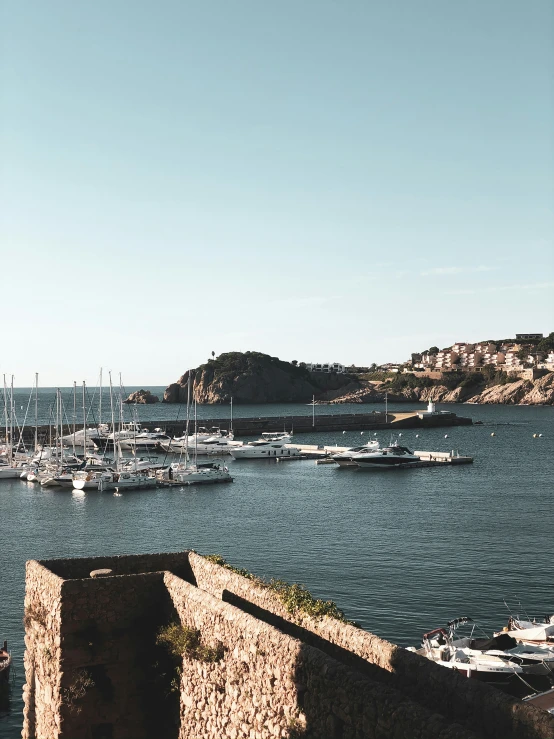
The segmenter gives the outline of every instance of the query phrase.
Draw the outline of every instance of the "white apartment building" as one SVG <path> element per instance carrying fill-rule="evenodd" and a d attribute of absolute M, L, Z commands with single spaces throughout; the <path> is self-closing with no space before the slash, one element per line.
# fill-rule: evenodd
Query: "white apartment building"
<path fill-rule="evenodd" d="M 309 371 L 314 372 L 333 373 L 331 372 L 340 373 L 345 373 L 345 368 L 342 364 L 338 363 L 310 363 L 305 366 Z"/>

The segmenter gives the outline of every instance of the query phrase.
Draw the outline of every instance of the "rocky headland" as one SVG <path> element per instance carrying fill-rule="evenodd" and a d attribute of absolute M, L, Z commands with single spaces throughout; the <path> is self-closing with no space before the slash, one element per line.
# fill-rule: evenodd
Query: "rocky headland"
<path fill-rule="evenodd" d="M 548 372 L 538 379 L 523 379 L 499 371 L 492 373 L 445 373 L 441 379 L 432 379 L 412 373 L 400 374 L 382 379 L 374 379 L 352 374 L 330 374 L 309 372 L 303 365 L 283 361 L 258 352 L 232 353 L 223 354 L 191 371 L 191 399 L 203 404 L 217 404 L 226 403 L 253 404 L 297 402 L 311 402 L 314 395 L 316 403 L 327 404 L 356 403 L 383 403 L 386 395 L 390 402 L 422 402 L 535 405 L 554 405 L 554 372 Z M 163 400 L 167 403 L 186 403 L 187 397 L 188 373 L 184 373 L 178 381 L 167 386 Z M 130 396 L 144 397 L 147 391 L 139 391 Z M 157 400 L 129 400 L 126 402 L 156 402 Z"/>
<path fill-rule="evenodd" d="M 490 404 L 533 405 L 554 405 L 554 373 L 550 372 L 535 380 L 503 378 L 500 382 L 465 378 L 455 387 L 449 387 L 438 380 L 427 383 L 418 384 L 418 378 L 414 375 L 406 375 L 390 382 L 361 380 L 358 387 L 347 392 L 322 399 L 329 403 L 366 403 L 383 402 L 386 394 L 390 402 L 418 401 L 425 402 Z"/>
<path fill-rule="evenodd" d="M 310 373 L 306 368 L 295 363 L 289 363 L 259 352 L 233 352 L 220 355 L 191 371 L 191 399 L 203 404 L 214 404 L 229 403 L 232 397 L 235 404 L 250 404 L 296 402 L 310 402 L 315 394 L 316 400 L 322 399 L 326 392 L 347 392 L 357 387 L 350 376 L 341 374 Z M 164 403 L 186 403 L 187 397 L 188 371 L 177 382 L 169 385 L 164 394 Z"/>
<path fill-rule="evenodd" d="M 160 402 L 158 396 L 154 395 L 148 390 L 140 389 L 130 394 L 127 399 L 122 402 L 129 404 L 152 404 Z"/>

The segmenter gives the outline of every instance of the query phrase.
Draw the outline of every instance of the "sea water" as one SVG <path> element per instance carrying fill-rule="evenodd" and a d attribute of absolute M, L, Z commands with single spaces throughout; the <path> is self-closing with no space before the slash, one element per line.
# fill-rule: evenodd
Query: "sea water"
<path fill-rule="evenodd" d="M 459 616 L 472 616 L 487 634 L 506 625 L 507 606 L 519 600 L 528 613 L 540 615 L 554 611 L 551 588 L 554 557 L 554 503 L 552 477 L 554 442 L 554 408 L 548 407 L 451 405 L 438 407 L 482 421 L 482 425 L 403 431 L 399 441 L 413 450 L 454 451 L 475 457 L 473 465 L 377 472 L 318 465 L 312 460 L 278 462 L 266 460 L 229 461 L 233 484 L 124 492 L 121 496 L 95 492 L 75 494 L 70 490 L 45 488 L 18 480 L 0 480 L 1 543 L 0 548 L 0 640 L 8 639 L 15 665 L 10 704 L 0 718 L 0 737 L 19 737 L 22 721 L 24 577 L 26 559 L 172 551 L 193 548 L 202 553 L 219 553 L 232 563 L 264 577 L 303 583 L 318 597 L 335 600 L 349 618 L 382 637 L 404 646 L 420 644 L 421 634 Z M 352 446 L 365 442 L 375 432 L 330 432 L 298 435 L 298 442 Z M 235 416 L 312 414 L 312 407 L 296 405 L 235 406 Z M 139 420 L 174 420 L 183 407 L 160 405 L 139 408 Z M 349 406 L 316 406 L 317 413 L 381 410 L 379 405 Z M 223 405 L 200 409 L 202 419 L 225 416 Z M 40 395 L 44 423 L 54 392 L 43 390 Z M 390 432 L 377 434 L 382 444 L 390 442 Z M 412 406 L 404 404 L 389 409 L 408 410 Z"/>

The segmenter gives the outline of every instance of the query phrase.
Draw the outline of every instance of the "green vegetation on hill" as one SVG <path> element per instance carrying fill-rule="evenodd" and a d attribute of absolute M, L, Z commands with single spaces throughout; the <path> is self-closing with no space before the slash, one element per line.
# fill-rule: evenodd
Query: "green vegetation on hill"
<path fill-rule="evenodd" d="M 281 360 L 259 352 L 249 351 L 245 352 L 230 352 L 222 354 L 209 360 L 198 368 L 197 372 L 204 368 L 210 368 L 213 372 L 214 379 L 218 379 L 226 375 L 234 375 L 246 374 L 253 371 L 260 375 L 265 368 L 277 368 L 297 378 L 310 379 L 311 373 L 303 366 Z"/>

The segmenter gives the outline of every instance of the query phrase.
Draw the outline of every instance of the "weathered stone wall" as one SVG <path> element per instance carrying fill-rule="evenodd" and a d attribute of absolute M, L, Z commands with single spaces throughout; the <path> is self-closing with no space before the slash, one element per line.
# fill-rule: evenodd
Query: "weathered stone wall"
<path fill-rule="evenodd" d="M 423 708 L 398 692 L 359 674 L 314 648 L 167 573 L 165 581 L 182 624 L 200 631 L 202 642 L 211 647 L 223 645 L 221 660 L 206 663 L 185 655 L 181 683 L 181 726 L 179 739 L 218 739 L 223 737 L 261 739 L 299 735 L 321 739 L 347 738 L 388 739 L 392 737 L 433 737 L 437 739 L 475 739 L 476 735 Z"/>
<path fill-rule="evenodd" d="M 114 575 L 129 575 L 156 572 L 170 571 L 188 580 L 192 577 L 192 571 L 189 562 L 187 550 L 182 552 L 92 557 L 47 560 L 43 560 L 39 563 L 52 572 L 65 580 L 89 578 L 91 571 L 101 569 L 112 569 Z"/>
<path fill-rule="evenodd" d="M 36 561 L 28 561 L 26 568 L 26 585 L 24 618 L 26 651 L 24 656 L 25 682 L 23 695 L 25 705 L 24 714 L 23 737 L 58 739 L 60 726 L 60 690 L 61 674 L 60 665 L 61 645 L 60 636 L 61 614 L 61 589 L 63 581 Z"/>
<path fill-rule="evenodd" d="M 27 563 L 24 739 L 195 739 L 295 737 L 341 739 L 553 739 L 554 717 L 485 686 L 446 670 L 369 633 L 334 619 L 291 615 L 273 591 L 193 553 L 176 553 Z M 200 632 L 203 645 L 224 647 L 212 662 L 197 653 L 183 656 L 181 682 L 174 683 L 175 667 L 166 651 L 155 643 L 161 627 L 176 620 Z M 91 569 L 112 569 L 111 577 L 90 578 Z"/>
<path fill-rule="evenodd" d="M 61 685 L 63 700 L 60 709 L 64 737 L 85 737 L 98 735 L 116 737 L 120 739 L 146 739 L 152 735 L 149 711 L 153 706 L 148 685 L 151 678 L 151 658 L 156 632 L 166 619 L 167 592 L 163 582 L 163 573 L 150 573 L 141 575 L 104 577 L 96 579 L 68 580 L 63 583 L 61 617 L 62 670 Z M 82 690 L 82 678 L 89 678 L 94 684 Z"/>
<path fill-rule="evenodd" d="M 333 646 L 347 652 L 346 660 L 375 679 L 396 688 L 420 703 L 452 720 L 463 724 L 490 739 L 513 739 L 554 737 L 554 718 L 539 710 L 484 684 L 469 680 L 465 676 L 446 670 L 419 656 L 363 630 L 327 617 L 316 619 L 304 615 L 292 616 L 272 590 L 257 586 L 253 581 L 212 563 L 192 551 L 189 557 L 194 576 L 198 587 L 225 601 L 237 604 L 269 622 L 278 623 L 272 616 L 300 627 L 298 633 L 305 642 L 317 643 L 320 648 L 333 655 Z M 355 662 L 355 655 L 367 662 L 368 671 Z M 328 643 L 312 642 L 311 635 L 315 635 Z"/>

